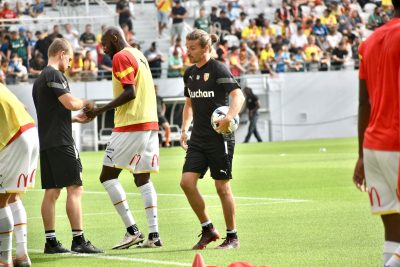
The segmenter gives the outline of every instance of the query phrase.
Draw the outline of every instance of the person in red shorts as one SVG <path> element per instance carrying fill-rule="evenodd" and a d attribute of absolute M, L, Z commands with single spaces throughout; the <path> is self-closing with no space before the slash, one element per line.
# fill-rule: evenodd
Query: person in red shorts
<path fill-rule="evenodd" d="M 400 0 L 393 0 L 395 14 L 394 18 L 376 30 L 359 48 L 360 59 L 359 80 L 359 120 L 358 124 L 359 134 L 359 156 L 354 173 L 353 180 L 357 188 L 363 191 L 367 191 L 369 195 L 372 213 L 381 216 L 383 222 L 385 233 L 383 256 L 383 266 L 400 266 L 400 210 L 399 177 L 400 135 L 399 121 L 400 109 L 399 104 L 400 38 Z"/>

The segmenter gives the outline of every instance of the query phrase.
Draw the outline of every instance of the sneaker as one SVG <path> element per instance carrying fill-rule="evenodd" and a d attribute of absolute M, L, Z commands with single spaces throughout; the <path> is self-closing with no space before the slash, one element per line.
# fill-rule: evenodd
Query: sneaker
<path fill-rule="evenodd" d="M 238 239 L 236 238 L 232 238 L 226 237 L 224 241 L 221 245 L 217 246 L 216 249 L 231 249 L 238 248 L 240 247 L 240 243 Z"/>
<path fill-rule="evenodd" d="M 66 253 L 70 253 L 71 251 L 64 247 L 62 245 L 58 240 L 56 246 L 52 246 L 52 245 L 46 242 L 45 244 L 44 253 L 47 254 L 51 254 Z"/>
<path fill-rule="evenodd" d="M 111 249 L 126 249 L 132 246 L 141 242 L 145 239 L 144 235 L 139 231 L 136 233 L 138 234 L 132 235 L 127 232 L 122 240 Z"/>
<path fill-rule="evenodd" d="M 99 253 L 104 253 L 104 251 L 95 247 L 96 246 L 92 245 L 90 241 L 84 241 L 84 242 L 80 244 L 76 243 L 73 239 L 71 247 L 71 251 L 78 253 L 94 254 Z"/>
<path fill-rule="evenodd" d="M 137 247 L 141 248 L 157 248 L 162 247 L 162 243 L 160 239 L 159 238 L 154 240 L 150 239 L 147 239 Z"/>
<path fill-rule="evenodd" d="M 197 244 L 191 249 L 195 250 L 199 250 L 203 249 L 211 242 L 215 241 L 220 238 L 220 234 L 218 232 L 215 228 L 211 228 L 211 229 L 202 230 L 202 233 L 198 236 L 200 237 L 201 235 L 201 238 Z"/>
<path fill-rule="evenodd" d="M 13 261 L 14 267 L 30 267 L 32 264 L 30 259 L 28 255 L 23 256 L 25 257 L 19 258 L 14 258 Z"/>

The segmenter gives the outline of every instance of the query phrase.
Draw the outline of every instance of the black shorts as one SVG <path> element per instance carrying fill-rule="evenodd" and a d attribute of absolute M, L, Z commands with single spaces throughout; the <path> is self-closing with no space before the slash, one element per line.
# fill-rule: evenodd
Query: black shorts
<path fill-rule="evenodd" d="M 82 170 L 82 166 L 77 149 L 72 144 L 67 146 L 63 146 L 51 148 L 45 150 L 40 152 L 41 180 L 43 189 L 61 188 L 66 187 L 73 185 L 77 185 L 81 186 L 82 184 L 81 174 Z"/>
<path fill-rule="evenodd" d="M 158 122 L 160 126 L 165 123 L 168 122 L 166 118 L 164 117 L 166 116 L 158 116 Z"/>
<path fill-rule="evenodd" d="M 212 142 L 207 143 L 188 141 L 188 148 L 186 155 L 185 162 L 183 168 L 183 173 L 188 172 L 201 173 L 200 178 L 203 178 L 208 168 L 210 169 L 211 177 L 216 180 L 223 180 L 232 179 L 232 162 L 235 144 L 233 140 L 224 141 L 221 135 L 221 138 Z M 226 142 L 228 153 L 226 153 L 225 144 Z"/>

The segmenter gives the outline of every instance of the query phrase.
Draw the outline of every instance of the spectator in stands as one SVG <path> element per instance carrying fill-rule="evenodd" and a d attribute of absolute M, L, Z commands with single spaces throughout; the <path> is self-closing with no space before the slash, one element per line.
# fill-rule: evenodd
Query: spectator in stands
<path fill-rule="evenodd" d="M 328 34 L 328 30 L 326 26 L 321 23 L 321 19 L 318 18 L 316 21 L 316 22 L 312 29 L 312 33 L 318 38 L 325 38 Z"/>
<path fill-rule="evenodd" d="M 83 60 L 82 72 L 81 79 L 83 81 L 92 81 L 96 80 L 97 76 L 98 70 L 97 66 L 94 60 L 92 52 L 89 50 L 87 50 L 85 56 Z"/>
<path fill-rule="evenodd" d="M 342 39 L 342 34 L 336 30 L 338 29 L 334 26 L 330 28 L 328 36 L 326 38 L 327 42 L 329 46 L 327 50 L 330 52 L 335 48 L 337 47 L 339 43 Z"/>
<path fill-rule="evenodd" d="M 291 70 L 292 71 L 299 72 L 303 72 L 305 68 L 305 63 L 306 59 L 304 51 L 302 47 L 299 47 L 295 49 L 295 53 L 291 54 L 291 58 L 290 60 L 291 62 L 289 67 Z"/>
<path fill-rule="evenodd" d="M 240 7 L 237 3 L 229 2 L 228 1 L 226 10 L 227 14 L 227 17 L 233 22 L 239 17 L 240 13 Z"/>
<path fill-rule="evenodd" d="M 36 31 L 35 34 L 35 35 L 37 39 L 34 49 L 34 56 L 38 52 L 42 54 L 45 61 L 45 65 L 47 65 L 48 59 L 48 54 L 47 56 L 48 49 L 50 45 L 49 41 L 46 37 L 45 34 L 40 31 Z"/>
<path fill-rule="evenodd" d="M 171 34 L 171 45 L 174 44 L 175 40 L 177 37 L 181 37 L 183 31 L 184 25 L 184 20 L 187 16 L 187 10 L 182 6 L 181 1 L 182 0 L 174 0 L 175 5 L 172 9 L 170 15 L 172 19 Z"/>
<path fill-rule="evenodd" d="M 220 40 L 220 41 L 217 48 L 216 52 L 218 56 L 218 60 L 224 63 L 225 64 L 227 64 L 227 61 L 229 49 L 229 45 L 227 40 Z"/>
<path fill-rule="evenodd" d="M 374 10 L 374 12 L 369 16 L 368 21 L 366 27 L 371 30 L 374 30 L 382 25 L 383 25 L 383 12 L 381 7 L 377 6 Z"/>
<path fill-rule="evenodd" d="M 28 43 L 28 46 L 31 47 L 31 53 L 32 53 L 34 46 L 35 48 L 36 41 L 33 37 L 33 35 L 32 31 L 26 31 L 26 36 L 25 36 Z M 33 58 L 33 55 L 32 56 Z"/>
<path fill-rule="evenodd" d="M 271 38 L 275 38 L 276 34 L 276 32 L 275 28 L 271 26 L 270 21 L 269 19 L 263 19 L 263 23 L 261 27 L 259 28 L 265 28 L 266 31 L 270 37 Z"/>
<path fill-rule="evenodd" d="M 233 24 L 231 20 L 227 17 L 226 12 L 225 10 L 221 10 L 220 13 L 218 20 L 219 24 L 220 24 L 220 28 L 221 32 L 225 33 L 230 34 L 233 32 Z"/>
<path fill-rule="evenodd" d="M 260 28 L 256 25 L 256 21 L 254 19 L 250 19 L 249 22 L 249 26 L 245 27 L 242 32 L 242 39 L 244 40 L 251 45 L 255 42 L 256 42 L 258 38 L 261 34 L 261 32 Z"/>
<path fill-rule="evenodd" d="M 258 117 L 259 116 L 258 111 L 261 105 L 260 104 L 259 98 L 254 94 L 252 89 L 248 87 L 245 87 L 243 91 L 244 91 L 246 107 L 247 111 L 248 109 L 249 125 L 248 132 L 245 138 L 244 143 L 248 143 L 252 135 L 254 134 L 258 142 L 262 142 L 262 139 L 257 129 L 257 125 Z"/>
<path fill-rule="evenodd" d="M 353 28 L 361 28 L 364 24 L 363 20 L 358 11 L 357 10 L 353 10 L 351 13 L 350 18 L 350 22 Z"/>
<path fill-rule="evenodd" d="M 308 41 L 306 35 L 305 35 L 301 26 L 299 26 L 297 30 L 297 33 L 292 35 L 290 41 L 291 48 L 291 52 L 294 52 L 298 50 L 298 48 L 304 48 L 308 43 Z"/>
<path fill-rule="evenodd" d="M 152 42 L 150 47 L 144 54 L 149 64 L 149 65 L 152 75 L 153 78 L 160 78 L 162 74 L 162 63 L 166 59 L 164 59 L 163 55 L 157 48 L 156 42 Z"/>
<path fill-rule="evenodd" d="M 241 64 L 239 54 L 239 47 L 235 46 L 232 46 L 231 49 L 231 53 L 229 57 L 229 64 L 230 70 L 232 75 L 236 78 L 240 77 L 243 72 L 244 74 L 246 70 Z"/>
<path fill-rule="evenodd" d="M 35 0 L 33 4 L 30 7 L 29 11 L 29 15 L 34 18 L 36 18 L 43 14 L 44 14 L 44 3 L 40 0 Z"/>
<path fill-rule="evenodd" d="M 7 1 L 5 1 L 3 5 L 3 8 L 1 12 L 0 13 L 0 18 L 5 19 L 17 19 L 18 17 L 16 11 L 10 8 L 10 3 Z"/>
<path fill-rule="evenodd" d="M 1 64 L 0 68 L 1 70 L 1 74 L 5 76 L 0 78 L 2 78 L 2 83 L 5 84 L 7 83 L 7 77 L 9 76 L 8 73 L 9 59 L 8 61 L 7 57 L 1 57 Z"/>
<path fill-rule="evenodd" d="M 259 57 L 259 67 L 262 74 L 266 74 L 273 73 L 273 69 L 272 64 L 274 60 L 275 54 L 273 49 L 272 48 L 271 43 L 267 43 L 261 51 Z"/>
<path fill-rule="evenodd" d="M 176 38 L 175 43 L 174 45 L 170 47 L 169 52 L 169 56 L 173 56 L 172 55 L 175 50 L 179 53 L 180 58 L 181 56 L 184 63 L 187 57 L 187 52 L 186 47 L 182 45 L 182 41 L 181 38 Z"/>
<path fill-rule="evenodd" d="M 167 73 L 168 78 L 181 77 L 181 71 L 183 67 L 183 62 L 182 58 L 177 50 L 174 50 L 173 54 L 169 56 L 168 75 Z"/>
<path fill-rule="evenodd" d="M 95 36 L 93 32 L 92 31 L 92 26 L 91 24 L 87 24 L 85 27 L 85 32 L 81 34 L 80 39 L 80 46 L 86 49 L 94 50 L 96 49 L 97 41 Z"/>
<path fill-rule="evenodd" d="M 10 44 L 8 48 L 7 57 L 9 60 L 11 55 L 11 54 L 15 54 L 21 58 L 22 58 L 23 65 L 26 67 L 28 66 L 28 60 L 30 60 L 31 56 L 31 50 L 26 39 L 21 37 L 16 31 L 12 31 L 11 34 Z"/>
<path fill-rule="evenodd" d="M 239 18 L 236 19 L 233 24 L 233 34 L 235 34 L 239 40 L 240 39 L 242 38 L 242 31 L 245 30 L 243 29 L 249 25 L 249 23 L 247 18 L 247 14 L 245 12 L 241 12 Z"/>
<path fill-rule="evenodd" d="M 159 37 L 161 37 L 164 29 L 167 27 L 168 21 L 168 17 L 171 11 L 172 4 L 172 0 L 156 0 L 155 3 L 157 10 L 158 29 Z"/>
<path fill-rule="evenodd" d="M 320 62 L 319 58 L 315 52 L 313 52 L 310 54 L 310 58 L 306 60 L 306 68 L 308 72 L 315 72 L 320 70 Z"/>
<path fill-rule="evenodd" d="M 75 82 L 76 81 L 80 80 L 80 75 L 82 71 L 83 67 L 83 63 L 82 52 L 78 50 L 75 50 L 74 53 L 72 61 L 69 69 L 68 70 L 68 77 L 72 78 Z"/>
<path fill-rule="evenodd" d="M 340 70 L 344 67 L 344 63 L 348 61 L 349 57 L 348 56 L 348 52 L 346 48 L 345 44 L 342 40 L 337 47 L 335 47 L 332 52 L 331 63 L 331 70 Z"/>
<path fill-rule="evenodd" d="M 319 62 L 319 71 L 327 71 L 329 70 L 330 62 L 330 57 L 328 53 L 327 52 L 323 52 L 322 56 Z M 313 56 L 312 55 L 312 59 L 311 61 L 313 60 Z"/>
<path fill-rule="evenodd" d="M 321 50 L 316 44 L 316 41 L 315 36 L 311 35 L 308 38 L 308 44 L 305 48 L 304 51 L 306 56 L 306 60 L 307 62 L 311 62 L 312 58 L 312 54 L 314 54 L 314 60 L 315 58 L 318 62 L 320 60 Z"/>
<path fill-rule="evenodd" d="M 48 38 L 49 45 L 55 40 L 53 39 L 59 38 L 63 38 L 63 35 L 61 33 L 60 26 L 57 24 L 53 26 L 53 32 L 46 37 L 47 40 Z"/>
<path fill-rule="evenodd" d="M 217 13 L 218 11 L 218 7 L 214 6 L 211 7 L 211 12 L 209 16 L 209 21 L 211 22 L 211 26 L 210 31 L 211 33 L 215 33 L 216 32 L 218 27 L 215 25 L 218 24 L 219 26 L 219 17 Z"/>
<path fill-rule="evenodd" d="M 253 74 L 257 72 L 259 68 L 258 65 L 258 61 L 256 56 L 253 50 L 249 48 L 246 42 L 242 41 L 240 44 L 239 49 L 239 55 L 240 63 L 245 69 L 245 73 Z"/>
<path fill-rule="evenodd" d="M 274 22 L 277 24 L 279 24 L 279 22 L 283 22 L 287 20 L 290 20 L 290 9 L 286 0 L 283 0 L 282 3 L 281 7 L 278 8 L 275 12 Z"/>
<path fill-rule="evenodd" d="M 133 17 L 130 10 L 129 5 L 129 0 L 119 0 L 116 5 L 116 13 L 120 14 L 119 15 L 119 24 L 121 27 L 122 29 L 122 25 L 125 24 L 128 26 L 130 32 L 131 31 L 133 30 L 132 19 Z"/>
<path fill-rule="evenodd" d="M 42 54 L 38 52 L 31 60 L 29 66 L 29 77 L 33 78 L 37 78 L 40 74 L 43 69 L 46 65 Z"/>
<path fill-rule="evenodd" d="M 285 45 L 278 49 L 278 50 L 276 54 L 275 55 L 276 69 L 274 70 L 278 73 L 286 72 L 287 68 L 290 64 L 290 54 L 286 45 Z"/>
<path fill-rule="evenodd" d="M 352 42 L 351 50 L 352 48 L 352 57 L 354 61 L 354 69 L 359 69 L 359 57 L 358 50 L 361 42 L 359 37 L 355 35 L 353 35 L 351 39 L 352 40 L 351 44 Z"/>
<path fill-rule="evenodd" d="M 303 30 L 304 34 L 308 37 L 308 36 L 313 33 L 312 32 L 314 24 L 312 19 L 307 19 L 305 22 L 304 27 L 303 25 Z"/>
<path fill-rule="evenodd" d="M 261 47 L 265 47 L 266 44 L 270 43 L 271 39 L 271 37 L 268 32 L 266 28 L 264 27 L 262 27 L 260 36 L 257 39 L 257 44 Z"/>
<path fill-rule="evenodd" d="M 135 46 L 135 39 L 134 41 L 133 31 L 132 33 L 129 29 L 129 26 L 125 23 L 121 25 L 122 31 L 123 29 L 124 36 L 129 45 L 134 46 Z"/>
<path fill-rule="evenodd" d="M 171 147 L 170 140 L 171 129 L 167 119 L 166 120 L 165 114 L 166 110 L 166 106 L 161 96 L 159 96 L 158 92 L 159 90 L 158 85 L 154 85 L 156 93 L 157 106 L 157 110 L 158 120 L 159 126 L 163 128 L 165 133 L 165 147 Z"/>
<path fill-rule="evenodd" d="M 302 19 L 303 17 L 301 8 L 297 1 L 291 1 L 290 4 L 290 14 L 291 18 L 290 19 L 295 22 L 299 25 L 300 24 L 301 26 Z"/>
<path fill-rule="evenodd" d="M 9 34 L 3 34 L 2 39 L 0 50 L 1 50 L 1 54 L 2 58 L 7 57 L 7 52 L 10 45 L 10 42 L 11 38 Z"/>
<path fill-rule="evenodd" d="M 100 72 L 98 74 L 98 80 L 105 78 L 108 80 L 112 80 L 112 60 L 108 54 L 103 54 L 102 59 L 100 62 L 99 67 Z"/>
<path fill-rule="evenodd" d="M 336 17 L 329 8 L 328 8 L 324 10 L 323 14 L 320 18 L 322 24 L 328 27 L 337 25 L 337 21 Z"/>
<path fill-rule="evenodd" d="M 79 42 L 79 35 L 78 31 L 74 30 L 71 24 L 69 23 L 68 23 L 64 25 L 65 32 L 63 35 L 63 36 L 71 45 L 73 49 L 74 50 L 79 48 L 80 47 Z"/>
<path fill-rule="evenodd" d="M 26 67 L 22 63 L 22 58 L 18 56 L 18 54 L 17 53 L 13 53 L 10 58 L 8 70 L 7 75 L 7 84 L 16 84 L 20 82 L 24 82 L 27 81 L 28 77 L 28 72 Z"/>
<path fill-rule="evenodd" d="M 194 22 L 194 28 L 200 29 L 208 33 L 210 32 L 210 29 L 211 23 L 207 17 L 206 16 L 206 12 L 204 7 L 201 7 L 199 11 L 199 16 Z"/>
<path fill-rule="evenodd" d="M 282 37 L 286 40 L 289 41 L 292 35 L 296 33 L 297 29 L 297 25 L 289 20 L 285 20 L 283 24 L 281 26 Z"/>

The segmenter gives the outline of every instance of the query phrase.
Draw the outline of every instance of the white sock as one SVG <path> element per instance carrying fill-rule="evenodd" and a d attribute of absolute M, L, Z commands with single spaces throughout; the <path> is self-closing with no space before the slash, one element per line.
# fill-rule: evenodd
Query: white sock
<path fill-rule="evenodd" d="M 126 199 L 126 194 L 123 188 L 118 179 L 111 179 L 113 180 L 109 180 L 102 183 L 105 189 L 108 193 L 112 202 L 114 205 L 122 220 L 127 228 L 135 224 L 135 221 L 130 211 L 129 206 Z"/>
<path fill-rule="evenodd" d="M 201 226 L 204 227 L 212 223 L 211 220 L 207 220 L 206 222 L 201 223 Z"/>
<path fill-rule="evenodd" d="M 12 235 L 14 222 L 13 221 L 13 216 L 10 208 L 8 206 L 4 208 L 0 208 L 0 262 L 3 262 L 8 264 L 12 264 Z"/>
<path fill-rule="evenodd" d="M 393 267 L 400 267 L 400 243 L 395 242 L 385 241 L 384 244 L 384 251 L 383 256 L 384 266 Z"/>
<path fill-rule="evenodd" d="M 142 186 L 138 187 L 143 199 L 146 212 L 147 219 L 149 227 L 149 232 L 152 233 L 157 232 L 158 234 L 158 228 L 157 207 L 157 195 L 153 184 L 150 180 L 148 183 Z"/>
<path fill-rule="evenodd" d="M 14 223 L 14 234 L 16 242 L 16 256 L 19 257 L 23 257 L 27 255 L 28 255 L 27 244 L 27 216 L 26 211 L 21 200 L 17 200 L 16 202 L 8 204 L 12 212 Z"/>

